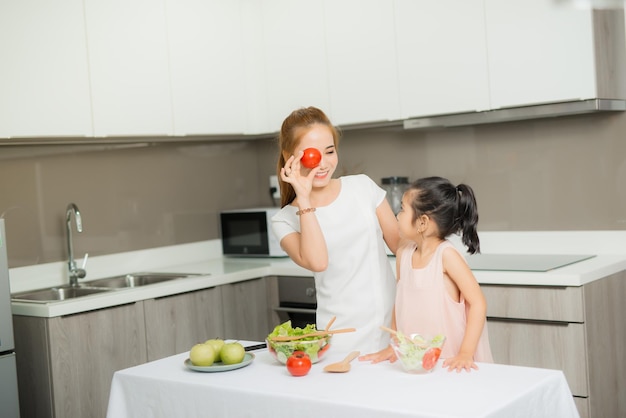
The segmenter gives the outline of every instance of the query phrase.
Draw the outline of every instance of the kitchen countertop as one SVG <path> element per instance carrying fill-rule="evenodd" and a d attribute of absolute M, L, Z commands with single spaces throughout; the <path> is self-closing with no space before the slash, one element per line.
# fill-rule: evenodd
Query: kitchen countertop
<path fill-rule="evenodd" d="M 47 303 L 11 302 L 13 315 L 54 317 L 109 307 L 267 276 L 313 276 L 310 272 L 298 266 L 288 258 L 234 258 L 222 256 L 220 240 L 200 242 L 89 258 L 86 268 L 88 276 L 79 282 L 86 284 L 90 280 L 143 271 L 198 273 L 202 275 L 152 285 L 107 292 L 59 302 Z M 626 269 L 626 231 L 540 232 L 486 232 L 480 234 L 482 254 L 594 254 L 592 258 L 545 272 L 499 271 L 473 271 L 480 284 L 547 286 L 580 286 Z M 15 293 L 68 284 L 67 262 L 58 262 L 10 269 L 11 291 Z M 395 272 L 395 257 L 390 257 L 390 262 Z M 451 240 L 460 248 L 459 240 Z"/>

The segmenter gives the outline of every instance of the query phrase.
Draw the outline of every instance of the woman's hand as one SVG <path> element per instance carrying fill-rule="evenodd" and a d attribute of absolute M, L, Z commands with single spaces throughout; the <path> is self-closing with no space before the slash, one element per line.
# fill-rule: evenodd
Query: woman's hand
<path fill-rule="evenodd" d="M 397 357 L 392 347 L 389 346 L 384 349 L 379 351 L 380 352 L 364 355 L 359 357 L 359 361 L 371 361 L 372 364 L 378 363 L 383 361 L 388 360 L 392 363 L 396 361 Z"/>
<path fill-rule="evenodd" d="M 478 370 L 478 367 L 473 360 L 473 356 L 460 353 L 457 356 L 450 358 L 444 360 L 443 365 L 444 368 L 448 368 L 448 371 L 456 370 L 458 372 L 465 370 L 469 372 L 473 369 Z"/>
<path fill-rule="evenodd" d="M 320 166 L 310 169 L 303 168 L 301 161 L 303 155 L 303 151 L 300 151 L 297 156 L 293 155 L 285 162 L 285 164 L 280 173 L 282 181 L 291 184 L 295 192 L 298 197 L 308 197 L 312 189 L 313 181 L 315 174 L 319 171 Z M 309 171 L 306 175 L 302 175 L 302 171 Z"/>

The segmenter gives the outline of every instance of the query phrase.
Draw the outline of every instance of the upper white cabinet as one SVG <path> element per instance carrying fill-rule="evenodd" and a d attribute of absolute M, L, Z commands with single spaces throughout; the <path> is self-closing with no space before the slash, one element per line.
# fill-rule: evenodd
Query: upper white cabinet
<path fill-rule="evenodd" d="M 471 112 L 537 104 L 597 98 L 626 99 L 626 51 L 623 11 L 577 9 L 555 0 L 325 0 L 314 2 L 302 0 L 58 0 L 52 5 L 43 0 L 3 0 L 0 5 L 0 137 L 135 136 L 266 134 L 279 131 L 283 119 L 294 109 L 305 106 L 320 106 L 337 125 L 366 124 L 435 115 Z"/>
<path fill-rule="evenodd" d="M 566 6 L 566 2 L 547 0 L 485 0 L 486 29 L 491 100 L 491 108 L 498 108 L 559 101 L 597 98 L 596 85 L 594 41 L 593 11 Z M 605 45 L 598 45 L 601 49 Z"/>
<path fill-rule="evenodd" d="M 167 48 L 165 0 L 84 0 L 93 109 L 94 131 L 95 136 L 173 135 L 172 106 Z"/>
<path fill-rule="evenodd" d="M 244 133 L 247 129 L 247 117 L 244 109 L 246 101 L 245 68 L 243 37 L 244 33 L 241 0 L 167 0 L 167 29 L 169 40 L 169 56 L 174 118 L 174 131 L 175 135 L 227 134 Z"/>
<path fill-rule="evenodd" d="M 0 66 L 0 137 L 75 136 L 89 136 L 93 134 L 91 116 L 91 109 L 82 0 L 61 0 L 53 2 L 42 0 L 0 1 L 0 55 L 2 59 Z"/>
<path fill-rule="evenodd" d="M 395 41 L 394 2 L 386 0 L 325 0 L 323 3 L 325 11 L 324 18 L 328 67 L 328 80 L 330 92 L 330 108 L 327 112 L 334 124 L 348 124 L 399 119 L 400 114 L 398 72 Z M 306 8 L 302 13 L 308 13 Z"/>
<path fill-rule="evenodd" d="M 396 41 L 398 58 L 397 63 L 400 87 L 401 118 L 407 118 L 418 116 L 487 110 L 490 106 L 489 95 L 489 85 L 483 0 L 395 0 Z"/>
<path fill-rule="evenodd" d="M 267 91 L 267 116 L 269 124 L 267 132 L 279 131 L 283 120 L 295 109 L 302 107 L 315 106 L 330 114 L 331 110 L 328 76 L 328 65 L 324 17 L 324 7 L 322 2 L 312 2 L 304 0 L 263 0 L 261 9 L 263 26 L 261 34 L 264 66 L 260 69 L 263 73 Z"/>

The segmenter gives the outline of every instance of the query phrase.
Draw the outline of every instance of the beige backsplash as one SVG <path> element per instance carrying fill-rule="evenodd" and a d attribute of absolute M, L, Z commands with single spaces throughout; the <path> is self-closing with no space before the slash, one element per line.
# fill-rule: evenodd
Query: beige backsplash
<path fill-rule="evenodd" d="M 268 190 L 268 176 L 275 171 L 275 144 L 273 140 L 113 146 L 41 145 L 0 146 L 0 212 L 6 220 L 9 266 L 16 267 L 66 259 L 65 234 L 65 208 L 70 201 L 76 203 L 82 214 L 84 230 L 81 234 L 74 233 L 74 252 L 79 259 L 87 252 L 93 256 L 219 238 L 218 215 L 220 209 L 272 205 Z M 626 113 L 589 115 L 428 131 L 404 131 L 392 128 L 345 131 L 339 150 L 341 163 L 339 174 L 364 172 L 377 181 L 386 176 L 403 175 L 413 180 L 421 176 L 442 175 L 456 183 L 465 182 L 474 188 L 478 199 L 481 230 L 626 230 Z"/>

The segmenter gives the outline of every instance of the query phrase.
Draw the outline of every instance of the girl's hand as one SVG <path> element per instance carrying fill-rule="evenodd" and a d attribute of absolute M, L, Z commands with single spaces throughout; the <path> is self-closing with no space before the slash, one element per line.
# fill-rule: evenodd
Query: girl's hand
<path fill-rule="evenodd" d="M 373 364 L 388 360 L 392 363 L 396 361 L 397 357 L 392 347 L 388 345 L 388 347 L 376 353 L 369 354 L 365 355 L 359 357 L 359 361 L 371 361 Z"/>
<path fill-rule="evenodd" d="M 445 359 L 443 363 L 443 367 L 445 368 L 447 367 L 449 372 L 455 370 L 458 372 L 465 370 L 469 372 L 473 369 L 478 370 L 478 367 L 473 360 L 472 356 L 466 355 L 460 353 L 456 356 L 451 358 Z"/>
<path fill-rule="evenodd" d="M 301 159 L 303 155 L 303 151 L 300 151 L 297 156 L 291 156 L 286 162 L 280 173 L 282 181 L 291 184 L 297 196 L 301 197 L 304 196 L 308 197 L 312 189 L 313 180 L 315 175 L 319 170 L 319 166 L 309 170 L 305 168 L 304 171 L 309 171 L 306 175 L 302 175 L 302 170 Z"/>

